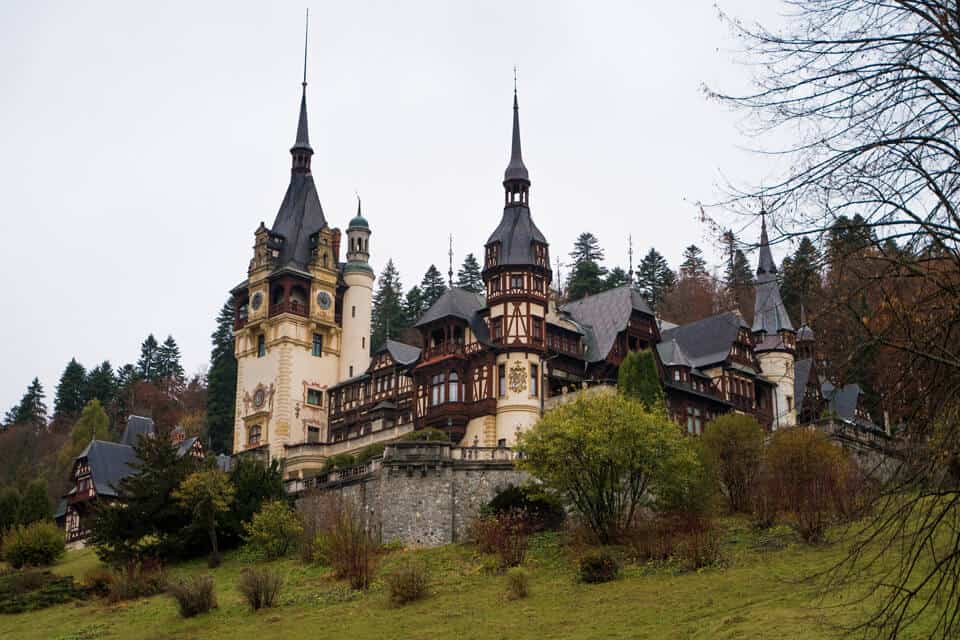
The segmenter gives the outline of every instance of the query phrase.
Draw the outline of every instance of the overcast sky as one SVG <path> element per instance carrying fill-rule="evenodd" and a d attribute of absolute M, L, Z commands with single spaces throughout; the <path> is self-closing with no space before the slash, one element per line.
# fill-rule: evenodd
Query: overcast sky
<path fill-rule="evenodd" d="M 653 245 L 675 266 L 685 245 L 697 243 L 717 262 L 715 240 L 698 220 L 695 201 L 715 198 L 725 177 L 756 183 L 767 170 L 763 159 L 742 150 L 749 143 L 738 127 L 742 117 L 703 97 L 701 84 L 732 90 L 747 86 L 751 70 L 736 62 L 735 42 L 710 1 L 632 2 L 312 2 L 308 102 L 315 182 L 330 226 L 346 227 L 359 191 L 372 229 L 371 260 L 377 273 L 392 256 L 406 288 L 418 282 L 431 262 L 446 272 L 448 235 L 453 233 L 456 263 L 468 252 L 479 253 L 502 212 L 502 177 L 509 155 L 512 67 L 518 64 L 523 152 L 532 179 L 531 208 L 555 255 L 566 256 L 577 233 L 592 231 L 606 250 L 608 266 L 627 266 L 627 235 L 632 233 L 635 261 Z M 45 385 L 51 412 L 54 386 L 71 356 L 89 368 L 107 358 L 116 366 L 135 361 L 147 333 L 177 338 L 190 374 L 206 366 L 215 315 L 232 287 L 245 278 L 256 226 L 272 222 L 287 185 L 302 74 L 304 2 L 53 2 L 8 0 L 0 4 L 0 209 L 1 221 L 0 412 L 15 404 L 34 375 Z M 751 21 L 772 22 L 779 7 L 768 0 L 720 0 L 724 10 Z M 742 233 L 749 241 L 759 231 L 752 225 Z"/>

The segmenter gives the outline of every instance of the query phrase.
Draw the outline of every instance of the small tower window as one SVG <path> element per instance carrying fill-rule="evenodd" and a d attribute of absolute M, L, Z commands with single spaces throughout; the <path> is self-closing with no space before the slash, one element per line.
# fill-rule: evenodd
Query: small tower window
<path fill-rule="evenodd" d="M 248 434 L 248 446 L 258 446 L 261 441 L 261 428 L 258 424 L 250 427 Z"/>
<path fill-rule="evenodd" d="M 312 349 L 312 355 L 316 357 L 321 357 L 323 349 L 323 338 L 322 334 L 316 333 L 313 334 Z"/>
<path fill-rule="evenodd" d="M 354 374 L 354 369 L 352 365 L 350 366 L 349 367 L 349 371 L 348 376 L 352 378 Z"/>
<path fill-rule="evenodd" d="M 362 348 L 366 348 L 366 345 L 365 336 L 362 336 L 361 339 L 361 344 Z"/>
<path fill-rule="evenodd" d="M 506 397 L 507 386 L 506 383 L 506 367 L 503 363 L 498 366 L 498 389 L 499 397 Z"/>
<path fill-rule="evenodd" d="M 257 357 L 264 357 L 266 354 L 266 350 L 265 337 L 262 333 L 257 336 Z"/>
<path fill-rule="evenodd" d="M 356 316 L 356 306 L 352 306 L 351 313 L 351 317 L 355 318 Z"/>
<path fill-rule="evenodd" d="M 534 364 L 530 364 L 530 395 L 533 397 L 539 397 L 539 390 L 538 386 L 539 380 L 539 370 L 538 365 Z"/>

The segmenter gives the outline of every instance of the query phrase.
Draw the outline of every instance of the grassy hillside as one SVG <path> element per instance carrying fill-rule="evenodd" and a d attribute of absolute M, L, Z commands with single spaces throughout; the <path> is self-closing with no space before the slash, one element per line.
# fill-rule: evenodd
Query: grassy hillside
<path fill-rule="evenodd" d="M 354 640 L 369 638 L 511 638 L 774 638 L 778 640 L 840 637 L 838 625 L 851 622 L 857 611 L 835 608 L 839 596 L 821 597 L 816 585 L 801 579 L 841 556 L 840 545 L 812 548 L 796 544 L 789 534 L 759 537 L 737 522 L 728 522 L 724 546 L 728 566 L 683 574 L 668 567 L 627 567 L 622 578 L 609 584 L 585 585 L 575 582 L 572 563 L 554 533 L 535 538 L 526 564 L 531 573 L 531 596 L 526 600 L 506 601 L 503 576 L 485 575 L 481 569 L 482 560 L 471 547 L 454 545 L 438 549 L 393 553 L 383 558 L 380 569 L 387 569 L 405 553 L 419 553 L 432 569 L 431 597 L 401 608 L 390 606 L 381 580 L 362 596 L 332 580 L 327 569 L 306 567 L 291 559 L 272 563 L 287 576 L 280 607 L 251 614 L 234 587 L 244 561 L 234 554 L 214 571 L 220 608 L 210 614 L 186 621 L 178 617 L 174 603 L 166 595 L 112 606 L 98 599 L 62 605 L 36 612 L 0 617 L 0 638 L 93 640 L 97 638 L 148 639 L 200 638 L 237 640 L 275 638 L 338 637 Z M 70 553 L 55 571 L 80 576 L 97 561 L 91 550 Z M 172 568 L 172 576 L 208 571 L 204 563 L 198 562 Z"/>

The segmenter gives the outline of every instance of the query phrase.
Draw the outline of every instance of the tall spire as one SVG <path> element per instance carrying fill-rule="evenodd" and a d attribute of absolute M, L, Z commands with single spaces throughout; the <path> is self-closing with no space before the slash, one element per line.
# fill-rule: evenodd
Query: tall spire
<path fill-rule="evenodd" d="M 310 157 L 314 154 L 309 142 L 306 100 L 306 91 L 307 83 L 306 79 L 307 69 L 308 36 L 309 24 L 309 9 L 307 8 L 305 30 L 303 75 L 301 100 L 295 145 L 290 150 L 293 157 L 292 173 L 310 173 Z"/>
<path fill-rule="evenodd" d="M 505 183 L 513 181 L 525 181 L 529 184 L 529 175 L 522 158 L 519 119 L 519 114 L 518 99 L 516 81 L 516 66 L 514 72 L 513 118 L 512 143 L 510 162 L 505 172 Z"/>
<path fill-rule="evenodd" d="M 758 277 L 767 276 L 773 276 L 777 271 L 770 248 L 766 222 L 766 214 L 765 210 L 761 210 L 761 231 L 759 261 L 757 272 Z"/>

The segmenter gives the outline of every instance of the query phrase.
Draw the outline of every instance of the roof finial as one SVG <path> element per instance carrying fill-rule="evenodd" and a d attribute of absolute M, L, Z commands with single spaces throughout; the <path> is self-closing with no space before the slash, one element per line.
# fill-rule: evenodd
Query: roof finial
<path fill-rule="evenodd" d="M 515 97 L 517 93 L 517 65 L 514 65 L 513 68 L 514 91 Z"/>
<path fill-rule="evenodd" d="M 448 276 L 448 284 L 451 289 L 453 286 L 453 250 L 452 245 L 453 237 L 450 233 L 449 240 L 449 244 L 448 257 L 449 261 Z"/>
<path fill-rule="evenodd" d="M 632 234 L 628 234 L 628 267 L 629 265 L 628 279 L 629 283 L 633 284 L 633 255 L 632 238 Z"/>
<path fill-rule="evenodd" d="M 307 60 L 308 42 L 309 20 L 309 8 L 306 9 L 305 28 L 304 60 L 303 69 L 303 76 L 302 85 L 304 88 L 304 92 L 307 84 Z"/>

